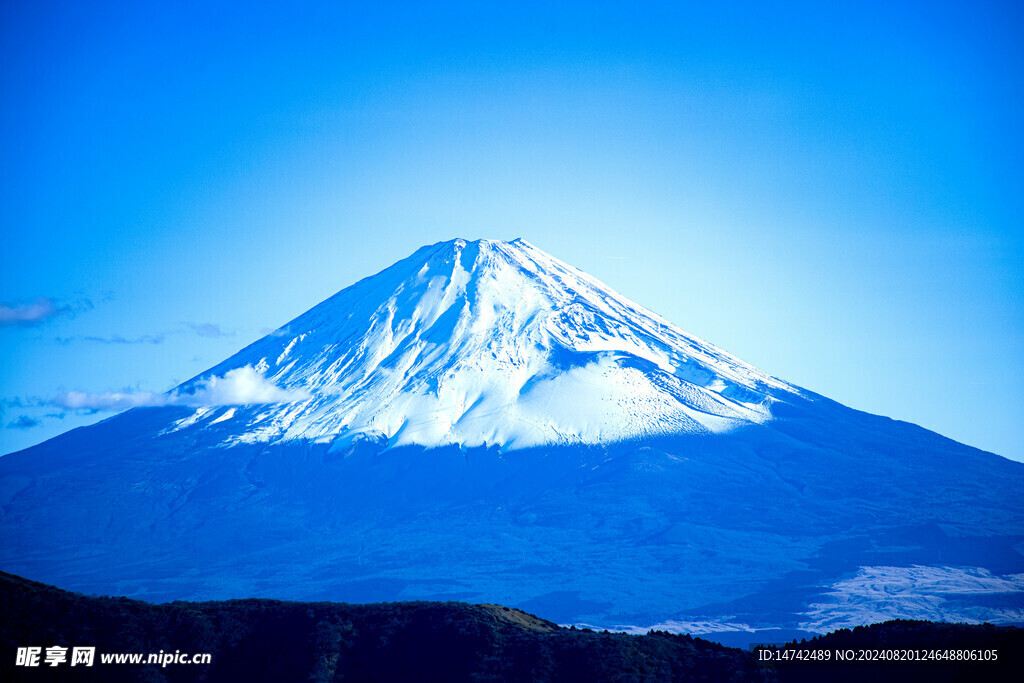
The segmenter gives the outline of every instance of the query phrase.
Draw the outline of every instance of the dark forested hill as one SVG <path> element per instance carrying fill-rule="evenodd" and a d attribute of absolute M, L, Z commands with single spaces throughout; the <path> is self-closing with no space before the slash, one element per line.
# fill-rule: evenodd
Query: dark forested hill
<path fill-rule="evenodd" d="M 712 681 L 865 680 L 1014 680 L 1024 649 L 1024 635 L 1020 629 L 913 622 L 894 622 L 835 634 L 781 651 L 857 649 L 869 647 L 998 650 L 996 662 L 937 662 L 916 665 L 762 661 L 759 654 L 685 636 L 657 632 L 641 636 L 565 628 L 518 610 L 500 606 L 434 602 L 355 604 L 286 602 L 258 599 L 215 602 L 153 604 L 122 598 L 84 596 L 0 572 L 0 680 L 161 681 L 350 681 L 369 680 L 464 681 L 543 680 L 620 681 L 705 680 Z M 211 654 L 211 663 L 130 664 L 102 663 L 102 654 L 180 655 Z M 71 665 L 73 647 L 96 647 L 94 666 Z M 19 666 L 17 650 L 28 647 L 40 647 L 39 667 Z M 49 667 L 45 661 L 48 648 L 67 647 L 67 661 Z"/>

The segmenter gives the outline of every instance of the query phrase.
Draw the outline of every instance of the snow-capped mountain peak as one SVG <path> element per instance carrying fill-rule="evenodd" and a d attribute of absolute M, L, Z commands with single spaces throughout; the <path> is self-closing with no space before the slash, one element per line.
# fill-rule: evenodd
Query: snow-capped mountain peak
<path fill-rule="evenodd" d="M 665 434 L 723 432 L 741 424 L 770 419 L 769 405 L 777 393 L 797 390 L 690 335 L 594 279 L 523 240 L 503 241 L 455 239 L 421 248 L 406 259 L 347 288 L 192 381 L 221 376 L 234 369 L 251 366 L 273 384 L 309 397 L 293 403 L 250 406 L 242 410 L 199 408 L 175 428 L 195 428 L 225 420 L 237 421 L 232 440 L 257 441 L 300 438 L 344 444 L 362 436 L 396 445 L 496 445 L 510 449 L 548 444 L 613 442 Z"/>

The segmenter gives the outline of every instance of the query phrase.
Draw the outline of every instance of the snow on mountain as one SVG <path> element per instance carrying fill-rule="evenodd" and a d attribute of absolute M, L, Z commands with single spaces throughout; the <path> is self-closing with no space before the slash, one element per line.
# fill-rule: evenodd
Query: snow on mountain
<path fill-rule="evenodd" d="M 1021 605 L 1024 594 L 1024 573 L 995 577 L 986 569 L 978 567 L 918 566 L 908 567 L 860 567 L 856 575 L 839 581 L 820 596 L 820 602 L 810 603 L 802 629 L 822 633 L 842 628 L 851 628 L 866 623 L 874 623 L 897 619 L 913 619 L 965 623 L 1024 624 L 1024 609 Z M 1004 598 L 1005 605 L 996 600 L 971 600 L 979 596 L 995 596 Z"/>
<path fill-rule="evenodd" d="M 340 436 L 339 447 L 360 436 L 385 441 L 390 445 L 498 445 L 507 450 L 549 444 L 598 443 L 672 434 L 724 433 L 738 425 L 768 421 L 774 394 L 799 391 L 685 332 L 590 277 L 524 241 L 456 240 L 427 246 L 389 268 L 346 289 L 209 371 L 207 379 L 252 366 L 276 386 L 311 394 L 308 400 L 238 411 L 199 409 L 175 428 L 201 427 L 206 423 L 230 418 L 241 424 L 231 440 L 252 442 L 300 438 L 323 442 Z"/>

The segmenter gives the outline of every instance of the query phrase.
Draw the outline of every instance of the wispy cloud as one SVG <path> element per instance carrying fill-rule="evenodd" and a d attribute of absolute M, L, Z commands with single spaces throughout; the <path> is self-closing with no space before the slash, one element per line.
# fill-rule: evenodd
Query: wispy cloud
<path fill-rule="evenodd" d="M 119 345 L 144 344 L 160 344 L 164 342 L 166 337 L 164 333 L 154 335 L 148 334 L 130 338 L 124 337 L 120 335 L 102 336 L 95 336 L 89 335 L 69 337 L 57 337 L 56 341 L 63 345 L 67 345 L 77 341 Z"/>
<path fill-rule="evenodd" d="M 40 409 L 50 407 L 52 402 L 41 397 L 30 396 L 24 397 L 0 398 L 0 428 L 9 429 L 27 430 L 42 424 L 44 418 L 51 418 L 64 419 L 65 414 L 49 412 L 42 416 Z M 5 423 L 6 417 L 16 411 L 20 413 L 17 418 Z M 21 413 L 26 410 L 29 414 Z"/>
<path fill-rule="evenodd" d="M 235 333 L 222 330 L 219 325 L 211 323 L 184 323 L 189 327 L 199 336 L 203 337 L 214 338 L 231 336 Z"/>
<path fill-rule="evenodd" d="M 7 408 L 15 408 L 28 409 L 41 407 L 49 404 L 49 401 L 41 397 L 32 396 L 28 397 L 22 397 L 4 398 L 0 399 L 0 417 Z"/>
<path fill-rule="evenodd" d="M 213 377 L 197 382 L 193 391 L 158 394 L 150 392 L 120 392 L 92 393 L 72 391 L 61 394 L 53 400 L 53 404 L 65 409 L 103 411 L 125 410 L 129 408 L 174 405 L 201 407 L 297 402 L 309 398 L 309 393 L 303 390 L 289 390 L 276 386 L 249 365 L 228 371 L 223 377 Z"/>
<path fill-rule="evenodd" d="M 115 345 L 162 344 L 168 336 L 184 334 L 186 330 L 179 329 L 157 333 L 128 337 L 118 334 L 104 336 L 96 335 L 80 335 L 68 337 L 56 337 L 55 340 L 62 345 L 67 345 L 77 342 L 86 342 Z M 198 336 L 208 338 L 216 338 L 233 336 L 234 332 L 225 331 L 219 325 L 212 323 L 182 323 Z"/>
<path fill-rule="evenodd" d="M 62 303 L 47 297 L 38 297 L 33 302 L 16 304 L 4 303 L 0 305 L 0 327 L 28 327 L 35 326 L 62 315 L 72 315 L 93 309 L 93 303 L 88 299 L 80 299 L 71 303 Z"/>
<path fill-rule="evenodd" d="M 70 391 L 58 395 L 53 401 L 54 405 L 71 410 L 84 410 L 103 411 L 124 410 L 134 407 L 166 405 L 166 397 L 162 394 L 157 394 L 149 392 L 119 392 L 91 393 L 79 391 Z"/>
<path fill-rule="evenodd" d="M 30 429 L 39 425 L 40 421 L 27 415 L 20 415 L 18 418 L 6 425 L 7 429 L 18 429 L 23 430 Z"/>

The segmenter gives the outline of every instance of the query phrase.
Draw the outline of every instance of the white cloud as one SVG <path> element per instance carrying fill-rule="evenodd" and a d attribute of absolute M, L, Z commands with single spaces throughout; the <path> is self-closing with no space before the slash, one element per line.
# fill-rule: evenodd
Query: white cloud
<path fill-rule="evenodd" d="M 228 371 L 223 377 L 215 377 L 197 382 L 197 390 L 191 394 L 172 395 L 172 402 L 176 404 L 196 406 L 219 406 L 267 403 L 286 403 L 300 401 L 309 398 L 308 392 L 283 389 L 275 385 L 249 365 Z"/>
<path fill-rule="evenodd" d="M 67 409 L 112 410 L 123 410 L 134 407 L 163 405 L 167 404 L 167 396 L 148 392 L 111 392 L 95 394 L 79 391 L 71 391 L 58 395 L 53 401 L 54 405 Z"/>
<path fill-rule="evenodd" d="M 94 306 L 92 301 L 86 298 L 63 302 L 46 297 L 38 297 L 31 303 L 22 303 L 16 304 L 0 303 L 0 328 L 7 327 L 30 327 L 42 324 L 51 319 L 61 316 L 67 316 L 74 317 L 80 314 L 93 310 Z"/>
<path fill-rule="evenodd" d="M 228 371 L 223 377 L 214 377 L 196 382 L 194 391 L 189 393 L 156 394 L 151 392 L 112 392 L 96 394 L 78 391 L 72 391 L 61 394 L 53 400 L 54 404 L 66 409 L 107 410 L 114 411 L 137 407 L 176 405 L 204 407 L 275 403 L 288 403 L 309 399 L 309 393 L 301 390 L 287 390 L 275 385 L 249 365 Z"/>
<path fill-rule="evenodd" d="M 34 325 L 60 314 L 71 310 L 66 306 L 56 306 L 53 300 L 43 297 L 39 297 L 33 303 L 16 305 L 0 304 L 0 326 L 13 326 L 18 325 L 25 326 Z"/>

